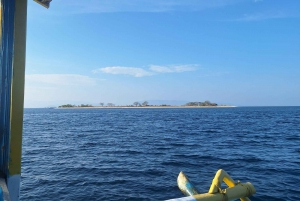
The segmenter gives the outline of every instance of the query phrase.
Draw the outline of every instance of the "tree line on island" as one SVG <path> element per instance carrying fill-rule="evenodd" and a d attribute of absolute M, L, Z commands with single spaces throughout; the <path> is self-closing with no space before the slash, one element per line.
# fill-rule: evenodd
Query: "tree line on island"
<path fill-rule="evenodd" d="M 157 105 L 149 105 L 148 101 L 145 101 L 141 103 L 137 101 L 130 105 L 116 106 L 116 105 L 112 103 L 107 103 L 105 106 L 105 103 L 101 102 L 98 104 L 102 107 L 163 107 L 172 106 L 170 105 L 165 104 Z M 218 106 L 218 104 L 217 103 L 213 103 L 207 100 L 203 102 L 189 102 L 182 106 L 193 107 L 202 106 L 200 107 L 211 106 Z M 59 108 L 77 108 L 92 107 L 96 107 L 90 104 L 84 104 L 76 105 L 70 104 L 66 104 L 64 105 L 60 105 Z"/>
<path fill-rule="evenodd" d="M 203 102 L 189 102 L 184 105 L 186 106 L 218 106 L 218 104 L 217 103 L 213 103 L 207 100 Z"/>
<path fill-rule="evenodd" d="M 93 105 L 89 104 L 74 105 L 70 104 L 66 104 L 64 105 L 60 105 L 59 108 L 65 108 L 80 107 L 93 107 Z"/>

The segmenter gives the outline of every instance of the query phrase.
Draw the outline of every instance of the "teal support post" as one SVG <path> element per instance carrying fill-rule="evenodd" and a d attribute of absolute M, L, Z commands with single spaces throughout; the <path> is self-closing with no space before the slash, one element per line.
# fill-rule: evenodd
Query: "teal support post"
<path fill-rule="evenodd" d="M 27 0 L 0 0 L 1 12 L 0 16 L 1 18 L 1 36 L 0 45 L 1 49 L 0 54 L 0 91 L 1 95 L 0 102 L 0 169 L 4 176 L 7 183 L 7 187 L 10 195 L 10 200 L 14 201 L 18 201 L 19 197 L 21 174 L 22 135 L 23 123 L 24 84 L 25 74 L 25 63 L 26 41 L 27 8 Z"/>

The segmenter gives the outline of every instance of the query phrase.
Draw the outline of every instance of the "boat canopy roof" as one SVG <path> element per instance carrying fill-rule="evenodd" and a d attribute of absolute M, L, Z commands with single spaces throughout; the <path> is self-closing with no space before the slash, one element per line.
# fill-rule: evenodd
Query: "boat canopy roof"
<path fill-rule="evenodd" d="M 50 2 L 53 0 L 34 0 L 34 1 L 47 8 L 51 7 L 50 6 Z"/>

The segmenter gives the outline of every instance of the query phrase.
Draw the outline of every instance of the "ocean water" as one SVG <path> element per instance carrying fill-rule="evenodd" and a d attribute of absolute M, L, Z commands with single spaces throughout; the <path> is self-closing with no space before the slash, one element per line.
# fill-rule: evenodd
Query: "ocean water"
<path fill-rule="evenodd" d="M 184 171 L 202 194 L 208 191 L 216 171 L 221 168 L 228 172 L 233 179 L 243 182 L 251 182 L 255 187 L 258 193 L 251 197 L 251 201 L 291 201 L 300 200 L 300 107 L 236 107 L 238 108 L 176 109 L 25 109 L 24 120 L 21 195 L 21 201 L 86 200 L 120 201 L 125 200 L 133 201 L 154 200 L 164 200 L 183 196 L 176 184 L 177 177 L 180 171 Z"/>

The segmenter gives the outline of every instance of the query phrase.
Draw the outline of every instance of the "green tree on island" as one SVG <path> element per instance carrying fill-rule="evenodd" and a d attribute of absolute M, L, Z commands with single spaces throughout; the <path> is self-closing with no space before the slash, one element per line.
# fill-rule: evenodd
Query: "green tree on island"
<path fill-rule="evenodd" d="M 78 107 L 92 107 L 92 105 L 90 104 L 82 104 Z"/>
<path fill-rule="evenodd" d="M 59 108 L 64 108 L 77 107 L 74 105 L 70 104 L 67 104 L 59 106 Z"/>
<path fill-rule="evenodd" d="M 138 102 L 134 102 L 133 105 L 136 106 L 136 107 L 142 105 Z"/>
<path fill-rule="evenodd" d="M 218 106 L 218 104 L 210 102 L 210 101 L 207 100 L 203 102 L 189 102 L 184 105 L 188 106 Z"/>
<path fill-rule="evenodd" d="M 107 106 L 109 107 L 113 107 L 116 106 L 112 103 L 107 103 Z"/>

